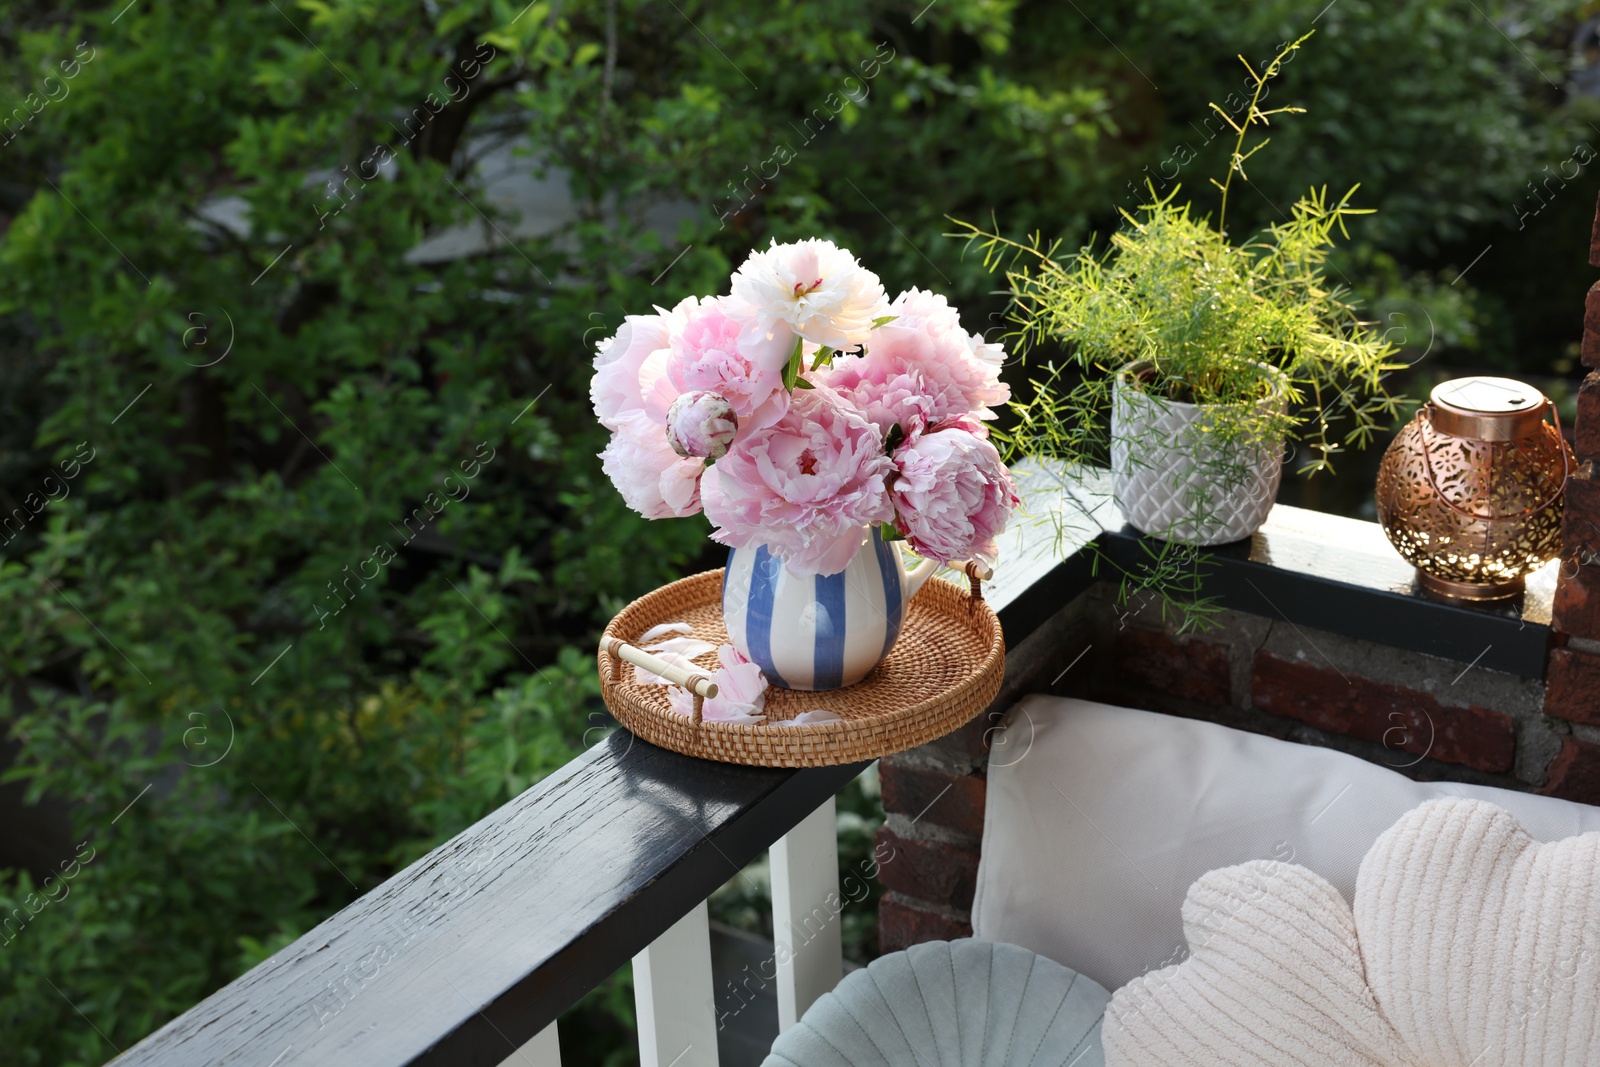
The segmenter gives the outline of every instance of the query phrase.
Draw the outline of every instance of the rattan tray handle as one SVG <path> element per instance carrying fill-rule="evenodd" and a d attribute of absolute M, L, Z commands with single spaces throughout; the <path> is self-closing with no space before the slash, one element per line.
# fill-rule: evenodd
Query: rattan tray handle
<path fill-rule="evenodd" d="M 693 719 L 697 724 L 701 721 L 703 700 L 718 696 L 718 688 L 714 681 L 705 673 L 694 668 L 668 662 L 620 639 L 604 635 L 600 642 L 600 651 L 644 669 L 688 690 L 694 695 Z"/>
<path fill-rule="evenodd" d="M 993 568 L 978 560 L 971 560 L 964 563 L 957 569 L 968 577 L 970 584 L 970 595 L 973 600 L 982 601 L 982 582 L 990 580 L 995 576 Z"/>

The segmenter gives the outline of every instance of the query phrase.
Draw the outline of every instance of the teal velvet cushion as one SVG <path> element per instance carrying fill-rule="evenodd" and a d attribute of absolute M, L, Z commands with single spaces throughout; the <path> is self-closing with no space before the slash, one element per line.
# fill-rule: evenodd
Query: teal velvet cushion
<path fill-rule="evenodd" d="M 1100 1022 L 1110 996 L 1100 985 L 1047 958 L 1017 946 L 967 939 L 948 942 L 929 942 L 881 958 L 844 979 L 834 990 L 817 1001 L 797 1024 L 778 1038 L 763 1067 L 1090 1067 L 1103 1067 Z"/>

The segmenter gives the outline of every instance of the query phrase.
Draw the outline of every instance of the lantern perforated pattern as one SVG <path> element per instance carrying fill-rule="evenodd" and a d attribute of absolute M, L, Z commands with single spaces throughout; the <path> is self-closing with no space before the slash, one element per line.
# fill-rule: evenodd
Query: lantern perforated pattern
<path fill-rule="evenodd" d="M 1560 554 L 1563 486 L 1573 458 L 1558 429 L 1524 411 L 1517 426 L 1481 417 L 1464 425 L 1479 428 L 1473 436 L 1441 429 L 1440 422 L 1453 429 L 1462 422 L 1458 415 L 1427 404 L 1401 432 L 1385 454 L 1378 476 L 1377 501 L 1379 522 L 1402 557 L 1419 569 L 1424 584 L 1459 597 L 1509 595 L 1521 588 L 1523 576 Z"/>

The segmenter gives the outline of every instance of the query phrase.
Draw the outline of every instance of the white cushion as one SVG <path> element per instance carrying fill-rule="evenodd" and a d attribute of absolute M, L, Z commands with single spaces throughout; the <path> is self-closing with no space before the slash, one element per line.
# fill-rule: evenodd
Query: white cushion
<path fill-rule="evenodd" d="M 1380 836 L 1359 867 L 1354 910 L 1326 880 L 1300 866 L 1261 860 L 1208 873 L 1189 890 L 1182 918 L 1194 954 L 1181 964 L 1140 976 L 1114 993 L 1103 1029 L 1106 1067 L 1328 1067 L 1593 1067 L 1600 1052 L 1600 943 L 1600 832 L 1535 844 L 1509 813 L 1485 801 L 1447 798 L 1416 807 Z"/>
<path fill-rule="evenodd" d="M 1350 906 L 1328 882 L 1302 867 L 1268 860 L 1205 873 L 1191 888 L 1183 906 L 1183 923 L 1194 954 L 1181 964 L 1140 976 L 1114 993 L 1103 1028 L 1106 1067 L 1328 1067 L 1411 1067 L 1412 1063 L 1365 979 L 1356 923 Z"/>
<path fill-rule="evenodd" d="M 1178 963 L 1188 952 L 1179 914 L 1187 890 L 1204 872 L 1260 859 L 1297 863 L 1324 877 L 1350 902 L 1360 861 L 1379 835 L 1406 812 L 1431 799 L 1454 796 L 1487 800 L 1510 812 L 1536 841 L 1550 841 L 1600 829 L 1600 808 L 1513 791 L 1443 782 L 1417 783 L 1381 766 L 1332 750 L 1300 745 L 1207 723 L 1071 699 L 1032 696 L 1014 708 L 990 755 L 984 839 L 973 916 L 975 937 L 1029 947 L 1115 990 L 1145 971 Z"/>
<path fill-rule="evenodd" d="M 1600 833 L 1535 844 L 1509 813 L 1477 802 L 1446 800 L 1413 811 L 1382 836 L 1361 864 L 1353 911 L 1368 982 L 1387 1018 L 1418 1062 L 1475 1064 L 1479 1067 L 1591 1067 L 1600 1060 Z"/>

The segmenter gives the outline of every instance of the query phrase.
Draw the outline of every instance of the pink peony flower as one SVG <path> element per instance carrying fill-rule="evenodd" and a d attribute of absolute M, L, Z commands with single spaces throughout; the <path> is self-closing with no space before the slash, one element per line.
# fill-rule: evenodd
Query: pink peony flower
<path fill-rule="evenodd" d="M 716 460 L 724 455 L 735 438 L 739 423 L 738 417 L 730 403 L 718 393 L 694 391 L 680 394 L 669 408 L 666 431 L 670 446 L 680 457 Z"/>
<path fill-rule="evenodd" d="M 949 382 L 927 374 L 916 364 L 874 357 L 870 351 L 867 356 L 844 356 L 830 366 L 809 376 L 811 380 L 828 385 L 856 407 L 886 437 L 893 426 L 898 425 L 907 436 L 921 431 L 936 423 L 968 415 L 972 411 L 965 395 Z"/>
<path fill-rule="evenodd" d="M 747 433 L 772 425 L 788 410 L 789 394 L 783 387 L 782 371 L 789 354 L 789 345 L 740 341 L 741 323 L 730 314 L 732 302 L 723 296 L 702 301 L 686 300 L 674 310 L 678 318 L 669 337 L 668 353 L 660 365 L 661 374 L 651 383 L 645 409 L 664 422 L 671 404 L 683 393 L 698 391 L 717 393 L 731 405 L 741 429 Z"/>
<path fill-rule="evenodd" d="M 731 279 L 731 295 L 745 326 L 744 336 L 748 343 L 792 344 L 795 333 L 814 344 L 850 349 L 867 341 L 874 319 L 888 314 L 883 287 L 876 275 L 861 266 L 850 252 L 826 240 L 816 238 L 780 245 L 774 238 L 768 250 L 753 252 Z"/>
<path fill-rule="evenodd" d="M 878 356 L 893 363 L 921 362 L 926 378 L 958 391 L 965 397 L 968 408 L 987 420 L 996 416 L 989 407 L 1007 402 L 1011 390 L 998 378 L 1005 358 L 1002 346 L 985 342 L 980 334 L 967 334 L 960 325 L 959 316 L 943 296 L 912 288 L 898 296 L 888 311 L 897 317 L 875 332 L 869 347 L 879 349 Z"/>
<path fill-rule="evenodd" d="M 764 720 L 764 702 L 769 683 L 758 667 L 730 644 L 724 644 L 718 650 L 720 665 L 711 675 L 718 688 L 718 696 L 702 701 L 702 718 L 706 721 L 757 723 Z M 694 697 L 688 690 L 673 685 L 668 691 L 670 706 L 676 712 L 692 718 Z"/>
<path fill-rule="evenodd" d="M 616 335 L 598 343 L 590 392 L 593 406 L 600 422 L 615 433 L 625 416 L 644 410 L 646 364 L 664 365 L 675 313 L 658 310 L 655 315 L 627 316 Z M 659 375 L 659 369 L 652 368 L 651 379 Z"/>
<path fill-rule="evenodd" d="M 899 528 L 918 555 L 944 563 L 978 558 L 993 567 L 997 553 L 996 539 L 1020 501 L 1014 483 L 991 442 L 958 426 L 918 435 L 896 451 L 893 459 L 898 475 L 890 484 Z"/>
<path fill-rule="evenodd" d="M 838 357 L 831 366 L 812 375 L 850 399 L 884 434 L 897 423 L 907 438 L 971 414 L 986 420 L 996 417 L 988 405 L 1003 403 L 1011 394 L 998 377 L 1004 350 L 962 330 L 956 312 L 939 296 L 912 289 L 897 298 L 890 311 L 898 317 L 873 331 L 863 354 Z"/>
<path fill-rule="evenodd" d="M 798 574 L 832 574 L 844 569 L 864 539 L 864 525 L 892 520 L 893 512 L 885 482 L 893 469 L 876 428 L 826 386 L 796 391 L 788 412 L 774 425 L 740 441 L 704 475 L 702 495 L 707 515 L 716 526 L 712 538 L 736 548 L 766 543 Z"/>
<path fill-rule="evenodd" d="M 620 417 L 609 444 L 600 454 L 604 471 L 616 486 L 630 508 L 650 519 L 692 515 L 701 511 L 700 478 L 705 468 L 703 460 L 680 458 L 673 450 L 661 425 L 640 410 Z"/>

